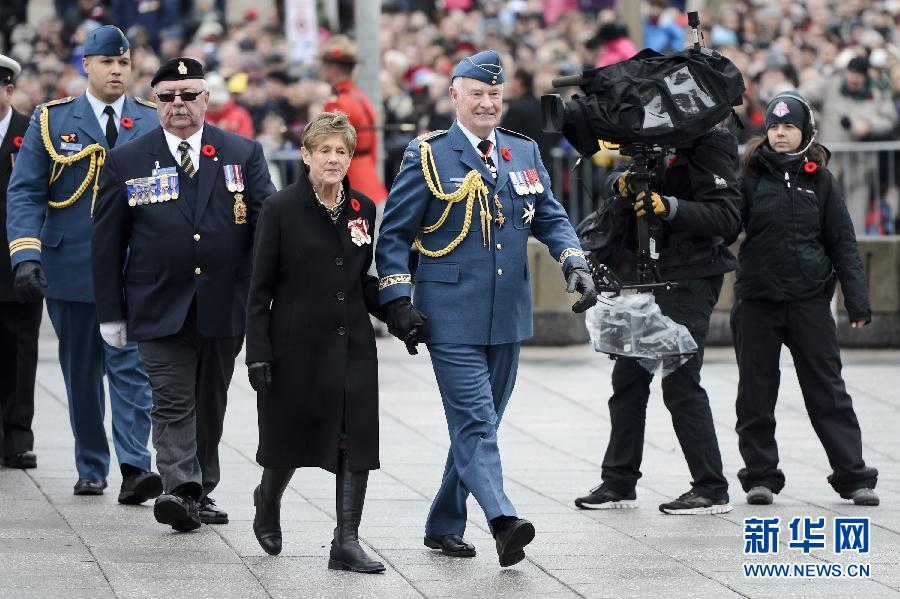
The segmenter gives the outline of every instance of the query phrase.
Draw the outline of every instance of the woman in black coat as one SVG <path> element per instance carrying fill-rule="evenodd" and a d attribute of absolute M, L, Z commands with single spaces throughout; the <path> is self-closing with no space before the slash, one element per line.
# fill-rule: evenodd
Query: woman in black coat
<path fill-rule="evenodd" d="M 258 393 L 259 446 L 256 460 L 264 467 L 261 484 L 254 490 L 254 530 L 262 549 L 273 555 L 281 551 L 280 499 L 296 467 L 316 466 L 337 474 L 337 522 L 328 568 L 368 572 L 383 572 L 384 565 L 369 558 L 357 541 L 369 470 L 378 469 L 378 395 L 376 341 L 368 313 L 379 315 L 377 278 L 366 274 L 373 259 L 372 240 L 376 208 L 371 200 L 350 188 L 346 175 L 356 142 L 356 132 L 343 113 L 325 112 L 312 119 L 304 131 L 301 152 L 305 167 L 298 182 L 269 197 L 263 206 L 257 230 L 252 279 L 248 304 L 246 357 L 251 385 Z"/>
<path fill-rule="evenodd" d="M 841 375 L 840 353 L 830 304 L 836 279 L 840 280 L 852 328 L 860 328 L 872 320 L 865 275 L 858 253 L 854 229 L 843 198 L 834 177 L 827 171 L 828 150 L 814 142 L 815 124 L 808 103 L 796 93 L 784 93 L 771 100 L 766 111 L 767 134 L 748 143 L 742 165 L 742 219 L 746 237 L 741 246 L 731 322 L 739 370 L 739 382 L 736 406 L 739 448 L 746 465 L 738 474 L 750 504 L 769 504 L 784 485 L 784 474 L 778 467 L 774 414 L 780 378 L 779 359 L 782 344 L 791 351 L 804 400 L 814 429 L 824 448 L 833 471 L 827 480 L 839 495 L 859 505 L 878 505 L 879 499 L 874 490 L 878 472 L 863 461 L 860 427 Z"/>

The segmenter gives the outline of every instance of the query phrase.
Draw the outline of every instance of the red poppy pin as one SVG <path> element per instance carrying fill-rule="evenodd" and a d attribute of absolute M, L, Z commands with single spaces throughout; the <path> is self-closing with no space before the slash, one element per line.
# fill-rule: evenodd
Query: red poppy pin
<path fill-rule="evenodd" d="M 814 162 L 809 161 L 804 164 L 804 171 L 811 174 L 816 172 L 818 167 L 816 163 Z"/>
<path fill-rule="evenodd" d="M 15 136 L 12 141 L 13 145 L 16 150 L 20 149 L 23 143 L 23 137 L 21 136 Z"/>
<path fill-rule="evenodd" d="M 134 123 L 132 119 L 127 117 L 122 117 L 120 121 L 120 122 L 123 128 L 130 129 L 132 128 Z"/>
<path fill-rule="evenodd" d="M 355 212 L 359 212 L 361 207 L 360 204 L 356 198 L 351 198 L 350 203 L 352 208 Z"/>
<path fill-rule="evenodd" d="M 216 153 L 216 149 L 211 144 L 207 144 L 201 147 L 201 151 L 203 155 L 210 158 L 215 157 Z"/>
<path fill-rule="evenodd" d="M 510 161 L 512 156 L 510 151 L 507 147 L 503 147 L 500 152 L 504 160 L 509 161 Z"/>

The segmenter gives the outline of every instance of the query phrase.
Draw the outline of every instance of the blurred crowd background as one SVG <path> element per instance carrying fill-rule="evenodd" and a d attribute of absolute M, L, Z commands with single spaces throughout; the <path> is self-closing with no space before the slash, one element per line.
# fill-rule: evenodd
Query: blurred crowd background
<path fill-rule="evenodd" d="M 126 32 L 132 44 L 133 72 L 129 94 L 152 98 L 149 81 L 162 60 L 183 54 L 203 60 L 210 74 L 211 104 L 207 119 L 219 126 L 259 140 L 269 154 L 295 147 L 302 126 L 327 103 L 333 92 L 319 75 L 317 62 L 288 62 L 282 1 L 262 2 L 227 21 L 225 0 L 54 0 L 55 16 L 33 21 L 27 19 L 28 0 L 2 0 L 0 11 L 1 50 L 24 66 L 12 105 L 26 114 L 44 100 L 84 93 L 86 83 L 81 66 L 81 45 L 88 31 L 101 24 L 116 24 Z M 407 142 L 420 133 L 449 126 L 453 117 L 447 91 L 450 71 L 460 58 L 487 47 L 500 51 L 507 74 L 505 125 L 537 139 L 545 156 L 567 150 L 564 139 L 540 131 L 539 96 L 552 90 L 552 78 L 625 59 L 637 52 L 615 0 L 383 0 L 380 33 L 384 139 L 384 180 L 392 181 Z M 765 105 L 776 92 L 798 88 L 813 102 L 819 113 L 819 141 L 827 144 L 897 140 L 900 99 L 900 0 L 735 0 L 727 2 L 689 2 L 688 9 L 700 9 L 706 43 L 729 57 L 744 73 L 747 89 L 744 104 L 736 109 L 744 127 L 734 129 L 741 142 L 762 131 Z M 691 40 L 683 1 L 645 0 L 641 2 L 640 41 L 658 51 L 683 49 Z M 896 225 L 896 172 L 898 152 L 879 152 L 872 167 L 880 178 L 891 177 L 890 185 L 873 186 L 866 195 L 865 233 L 894 233 Z M 352 0 L 339 0 L 341 30 L 354 35 Z M 320 40 L 331 37 L 323 17 Z"/>

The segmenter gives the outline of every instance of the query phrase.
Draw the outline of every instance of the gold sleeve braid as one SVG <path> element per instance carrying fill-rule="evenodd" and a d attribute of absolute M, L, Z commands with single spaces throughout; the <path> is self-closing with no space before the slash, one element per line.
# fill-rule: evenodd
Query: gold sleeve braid
<path fill-rule="evenodd" d="M 32 249 L 41 252 L 41 244 L 40 239 L 32 237 L 24 237 L 16 239 L 9 243 L 9 255 L 11 256 L 20 251 Z"/>
<path fill-rule="evenodd" d="M 421 227 L 422 234 L 429 234 L 438 230 L 445 222 L 453 205 L 465 198 L 467 203 L 463 226 L 460 234 L 445 247 L 439 250 L 428 250 L 422 243 L 420 234 L 415 237 L 414 244 L 423 255 L 430 257 L 442 257 L 453 251 L 467 235 L 471 226 L 473 207 L 476 196 L 478 197 L 481 215 L 483 242 L 486 248 L 490 242 L 490 229 L 492 217 L 488 202 L 488 190 L 478 172 L 473 170 L 468 173 L 459 188 L 453 193 L 445 193 L 442 189 L 430 144 L 423 140 L 419 145 L 421 156 L 421 166 L 427 186 L 435 197 L 446 202 L 447 205 L 439 219 L 431 225 Z"/>
<path fill-rule="evenodd" d="M 388 275 L 380 278 L 379 283 L 379 291 L 396 284 L 411 284 L 412 279 L 410 274 L 396 274 L 394 275 Z"/>
<path fill-rule="evenodd" d="M 559 259 L 560 265 L 564 264 L 567 258 L 574 256 L 579 257 L 585 259 L 584 253 L 581 249 L 575 248 L 566 248 L 562 253 Z"/>
<path fill-rule="evenodd" d="M 85 178 L 69 199 L 62 201 L 47 201 L 50 208 L 61 209 L 71 206 L 81 197 L 90 184 L 91 179 L 94 178 L 93 194 L 91 206 L 91 216 L 93 215 L 94 205 L 99 186 L 99 179 L 100 169 L 105 162 L 106 150 L 103 146 L 97 143 L 92 144 L 71 156 L 63 156 L 56 151 L 50 138 L 49 121 L 49 111 L 47 105 L 41 107 L 40 120 L 40 132 L 44 147 L 53 162 L 50 179 L 48 185 L 51 185 L 57 181 L 67 166 L 89 156 L 90 160 L 87 174 Z"/>

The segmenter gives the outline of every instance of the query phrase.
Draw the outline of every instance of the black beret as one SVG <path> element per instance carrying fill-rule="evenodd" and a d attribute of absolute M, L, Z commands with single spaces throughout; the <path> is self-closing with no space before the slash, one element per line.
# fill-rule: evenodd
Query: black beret
<path fill-rule="evenodd" d="M 194 59 L 186 57 L 180 57 L 171 60 L 162 65 L 158 70 L 151 81 L 151 86 L 156 86 L 156 84 L 162 81 L 174 81 L 190 79 L 205 79 L 204 74 L 203 67 L 200 62 Z"/>

